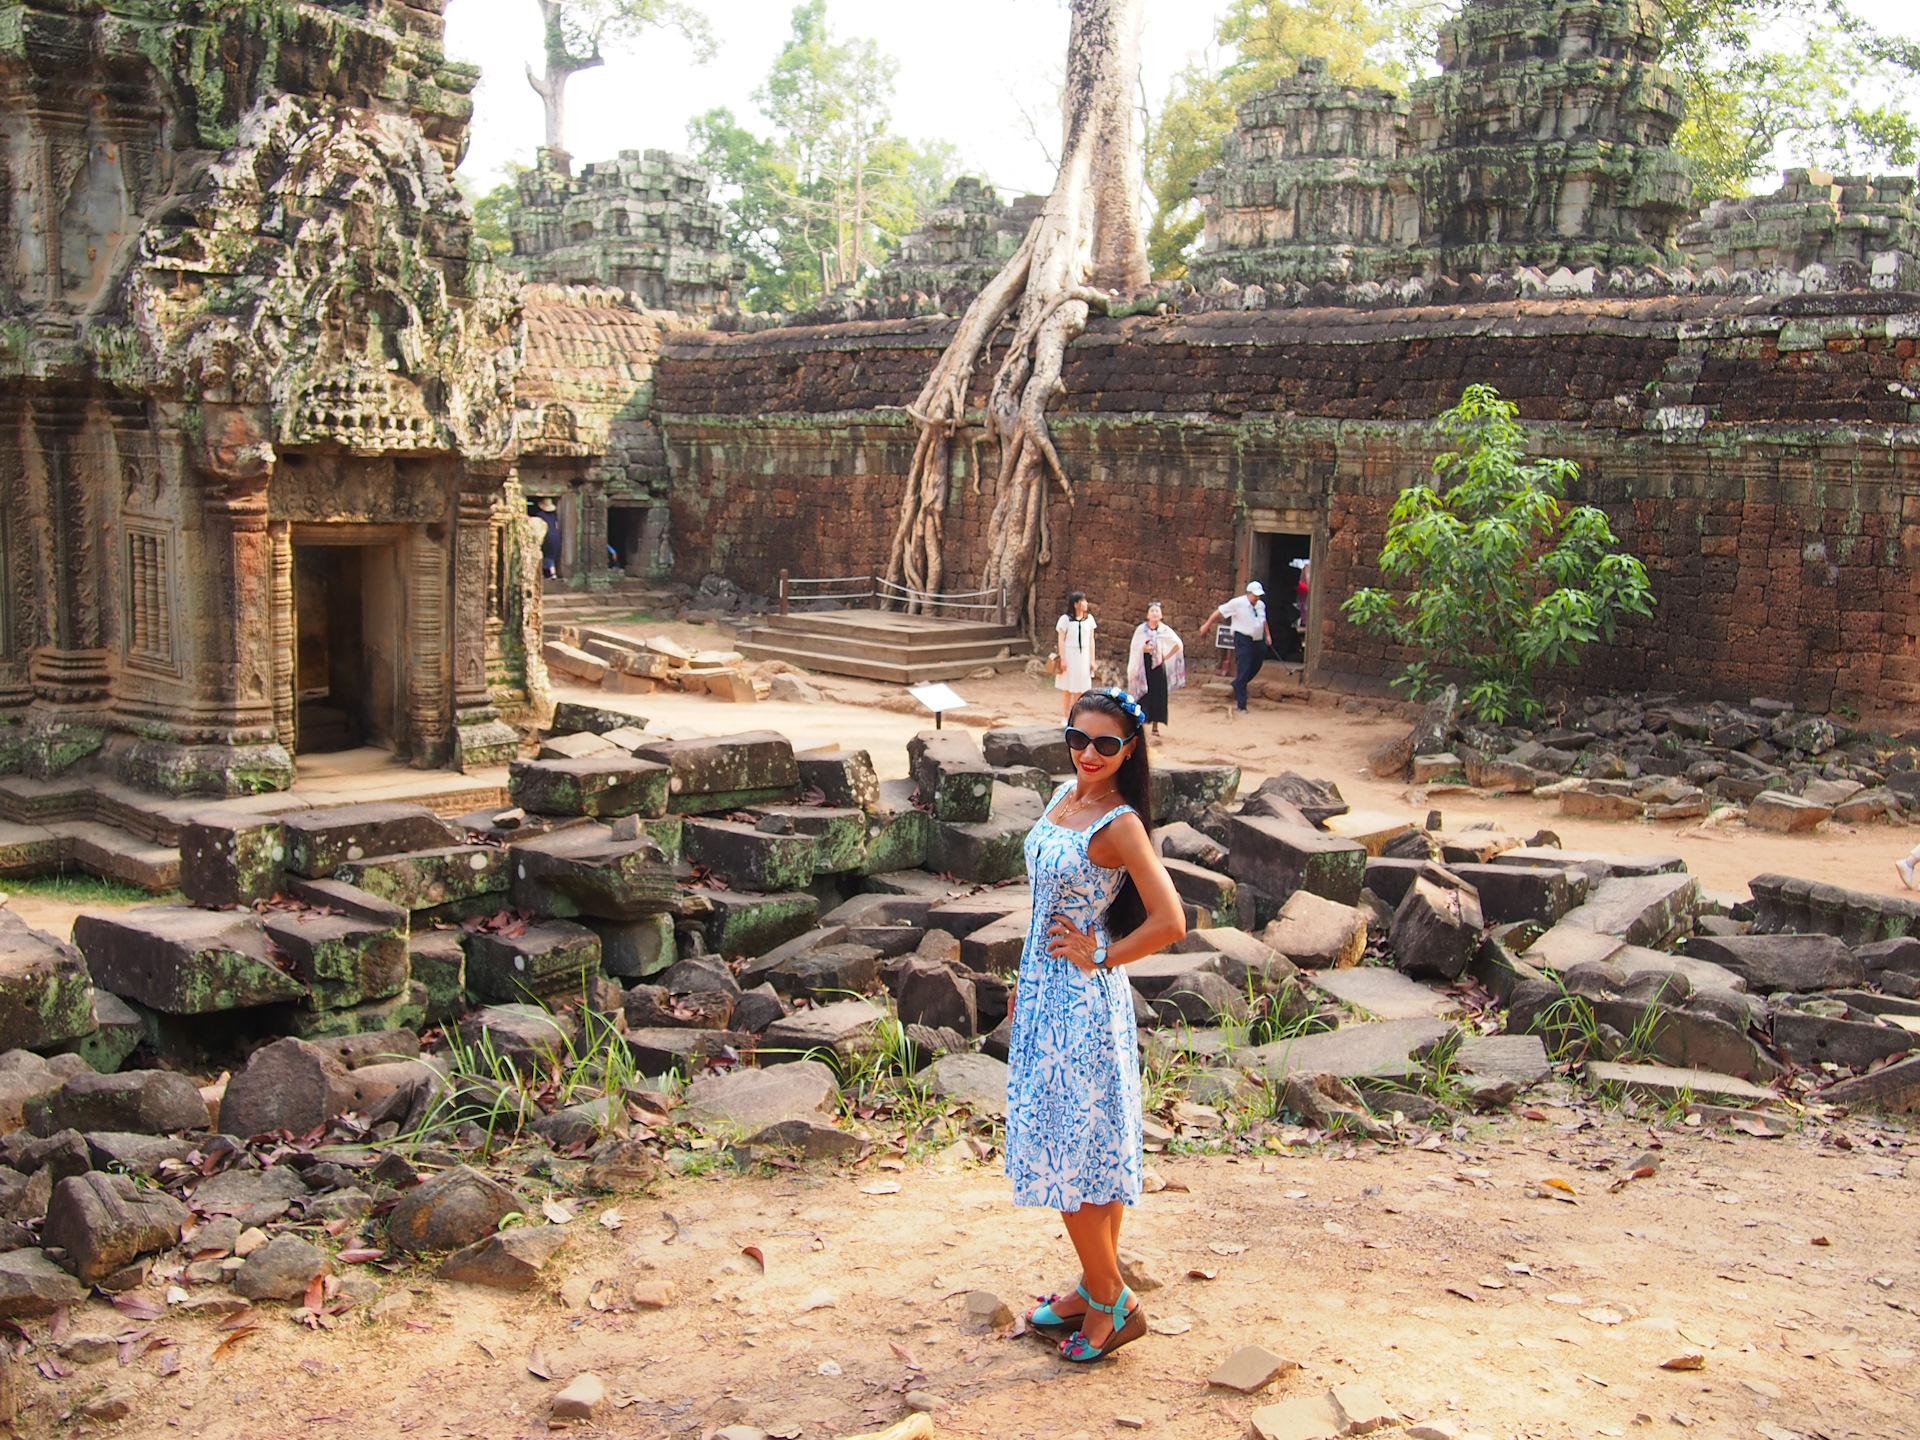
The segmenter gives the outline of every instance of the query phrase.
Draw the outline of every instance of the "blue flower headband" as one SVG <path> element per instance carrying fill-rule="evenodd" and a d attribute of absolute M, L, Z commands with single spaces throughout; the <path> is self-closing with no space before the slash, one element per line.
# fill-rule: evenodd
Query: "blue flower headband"
<path fill-rule="evenodd" d="M 1109 687 L 1097 692 L 1117 702 L 1135 723 L 1137 728 L 1145 726 L 1146 718 L 1143 709 L 1126 690 L 1116 687 Z"/>

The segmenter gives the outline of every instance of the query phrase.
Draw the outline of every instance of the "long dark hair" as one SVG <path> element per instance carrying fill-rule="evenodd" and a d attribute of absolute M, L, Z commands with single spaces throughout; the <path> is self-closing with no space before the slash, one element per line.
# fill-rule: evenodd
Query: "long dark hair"
<path fill-rule="evenodd" d="M 1069 724 L 1085 710 L 1111 716 L 1125 727 L 1124 734 L 1135 742 L 1132 751 L 1122 763 L 1116 777 L 1116 788 L 1121 798 L 1139 817 L 1145 827 L 1152 829 L 1151 783 L 1150 764 L 1142 726 L 1119 701 L 1103 691 L 1091 690 L 1081 694 L 1072 707 L 1069 717 Z M 1115 939 L 1131 932 L 1146 920 L 1146 906 L 1129 874 L 1107 912 L 1108 933 Z"/>

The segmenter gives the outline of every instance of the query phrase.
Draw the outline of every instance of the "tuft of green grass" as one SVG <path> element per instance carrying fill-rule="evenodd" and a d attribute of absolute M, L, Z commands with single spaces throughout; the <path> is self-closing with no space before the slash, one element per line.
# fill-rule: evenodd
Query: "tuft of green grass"
<path fill-rule="evenodd" d="M 143 888 L 76 870 L 63 870 L 50 875 L 0 879 L 0 892 L 16 896 L 27 896 L 74 904 L 186 904 L 184 895 L 176 890 L 157 894 Z"/>

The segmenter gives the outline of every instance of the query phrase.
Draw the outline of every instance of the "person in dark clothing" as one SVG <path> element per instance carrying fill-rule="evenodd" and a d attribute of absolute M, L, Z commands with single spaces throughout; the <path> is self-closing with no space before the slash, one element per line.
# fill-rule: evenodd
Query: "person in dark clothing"
<path fill-rule="evenodd" d="M 1248 581 L 1245 594 L 1223 603 L 1204 621 L 1203 630 L 1209 632 L 1223 619 L 1232 626 L 1236 671 L 1232 687 L 1236 714 L 1246 712 L 1249 684 L 1261 669 L 1272 642 L 1262 582 Z"/>
<path fill-rule="evenodd" d="M 536 519 L 543 525 L 544 531 L 541 543 L 542 573 L 545 578 L 559 578 L 558 566 L 561 554 L 561 536 L 556 504 L 549 498 L 542 498 L 538 503 Z"/>

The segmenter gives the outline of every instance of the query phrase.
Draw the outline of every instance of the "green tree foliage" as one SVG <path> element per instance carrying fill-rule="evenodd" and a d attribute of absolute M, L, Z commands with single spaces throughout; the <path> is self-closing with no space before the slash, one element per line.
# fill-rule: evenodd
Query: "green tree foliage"
<path fill-rule="evenodd" d="M 701 59 L 711 58 L 715 46 L 705 18 L 698 10 L 680 0 L 536 0 L 543 21 L 542 71 L 527 67 L 527 81 L 541 97 L 545 113 L 546 145 L 564 150 L 565 88 L 573 75 L 605 64 L 604 47 L 631 41 L 650 28 L 671 28 L 689 39 Z"/>
<path fill-rule="evenodd" d="M 509 178 L 485 193 L 476 193 L 473 187 L 462 180 L 461 184 L 473 208 L 475 235 L 497 254 L 504 255 L 512 252 L 512 240 L 508 225 L 508 214 L 518 203 L 518 192 L 515 182 Z"/>
<path fill-rule="evenodd" d="M 1447 672 L 1464 673 L 1466 709 L 1493 724 L 1538 712 L 1532 684 L 1541 668 L 1577 664 L 1582 649 L 1597 640 L 1611 641 L 1623 616 L 1651 617 L 1654 601 L 1642 562 L 1619 550 L 1604 513 L 1593 507 L 1562 508 L 1565 489 L 1579 472 L 1569 459 L 1526 459 L 1516 407 L 1488 385 L 1471 385 L 1438 424 L 1460 448 L 1435 458 L 1432 480 L 1405 489 L 1394 506 L 1379 567 L 1401 593 L 1379 588 L 1358 589 L 1341 607 L 1354 624 L 1421 655 L 1392 683 L 1418 699 L 1446 684 Z"/>
<path fill-rule="evenodd" d="M 1920 46 L 1878 32 L 1840 0 L 1662 0 L 1667 25 L 1664 63 L 1680 75 L 1688 112 L 1674 144 L 1696 163 L 1696 200 L 1742 194 L 1781 159 L 1842 167 L 1912 167 L 1920 129 L 1899 102 L 1913 103 L 1920 80 Z"/>
<path fill-rule="evenodd" d="M 1164 106 L 1149 124 L 1144 151 L 1146 179 L 1157 209 L 1148 237 L 1149 259 L 1156 277 L 1173 278 L 1185 273 L 1185 256 L 1201 231 L 1203 218 L 1192 194 L 1193 179 L 1218 160 L 1221 142 L 1232 129 L 1239 102 L 1293 74 L 1303 56 L 1326 56 L 1334 80 L 1404 87 L 1412 73 L 1396 55 L 1414 10 L 1410 5 L 1353 0 L 1231 0 L 1216 26 L 1215 40 L 1224 61 L 1193 60 L 1176 77 Z"/>
<path fill-rule="evenodd" d="M 919 146 L 893 133 L 889 110 L 898 63 L 868 39 L 838 40 L 828 25 L 825 0 L 811 0 L 792 11 L 792 32 L 753 100 L 772 125 L 772 135 L 758 136 L 726 108 L 716 108 L 688 123 L 689 144 L 729 193 L 730 244 L 749 261 L 748 304 L 761 309 L 799 306 L 833 290 L 858 284 L 877 268 L 945 190 L 958 169 L 956 150 L 944 141 Z"/>

